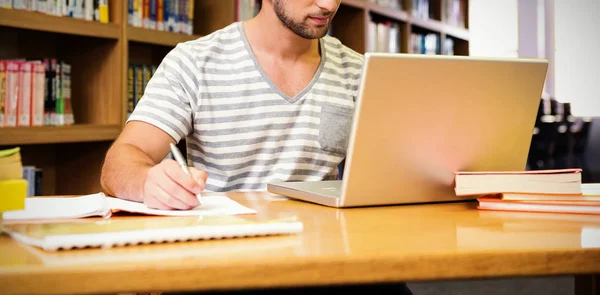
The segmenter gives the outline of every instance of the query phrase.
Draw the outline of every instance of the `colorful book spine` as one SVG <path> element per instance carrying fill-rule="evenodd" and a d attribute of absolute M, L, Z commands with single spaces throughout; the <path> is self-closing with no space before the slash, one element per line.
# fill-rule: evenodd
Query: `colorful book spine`
<path fill-rule="evenodd" d="M 130 64 L 131 65 L 128 65 L 127 77 L 128 87 L 127 108 L 127 116 L 129 117 L 133 112 L 135 103 L 134 86 L 134 66 Z"/>
<path fill-rule="evenodd" d="M 45 86 L 45 65 L 40 61 L 38 61 L 33 63 L 32 90 L 32 97 L 31 126 L 42 126 L 44 123 L 44 118 Z"/>
<path fill-rule="evenodd" d="M 6 85 L 6 61 L 2 60 L 0 60 L 0 127 L 4 127 L 5 110 L 6 90 L 7 83 Z"/>
<path fill-rule="evenodd" d="M 156 0 L 157 15 L 156 17 L 157 27 L 156 25 L 157 30 L 162 31 L 166 30 L 165 29 L 165 0 Z"/>
<path fill-rule="evenodd" d="M 17 107 L 19 99 L 19 73 L 20 67 L 18 61 L 10 61 L 10 60 L 6 62 L 6 89 L 4 121 L 4 127 L 15 127 L 17 124 Z"/>
<path fill-rule="evenodd" d="M 19 63 L 19 79 L 18 88 L 19 96 L 17 104 L 17 126 L 30 126 L 31 120 L 31 105 L 32 97 L 31 92 L 32 84 L 31 86 L 32 78 L 32 63 L 30 62 L 23 61 Z"/>

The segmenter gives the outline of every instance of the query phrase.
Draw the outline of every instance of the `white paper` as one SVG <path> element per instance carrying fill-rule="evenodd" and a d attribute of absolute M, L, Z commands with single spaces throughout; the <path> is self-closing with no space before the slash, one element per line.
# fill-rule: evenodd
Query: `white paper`
<path fill-rule="evenodd" d="M 197 216 L 220 215 L 256 214 L 256 211 L 240 204 L 224 195 L 215 194 L 213 195 L 203 195 L 202 200 L 203 204 L 193 209 L 187 210 L 161 210 L 148 208 L 145 204 L 111 197 L 107 198 L 110 207 L 114 210 L 121 210 L 136 213 L 155 215 L 174 216 Z"/>
<path fill-rule="evenodd" d="M 148 208 L 145 204 L 111 197 L 107 197 L 102 193 L 98 193 L 79 197 L 67 198 L 55 198 L 37 197 L 25 199 L 25 210 L 15 210 L 4 212 L 2 216 L 4 220 L 40 220 L 80 218 L 94 216 L 109 217 L 112 210 L 118 210 L 141 214 L 171 216 L 191 216 L 226 215 L 255 214 L 256 211 L 244 206 L 222 194 L 203 195 L 202 200 L 203 204 L 193 209 L 187 210 L 161 210 Z"/>
<path fill-rule="evenodd" d="M 48 219 L 58 219 L 81 218 L 91 216 L 106 216 L 110 215 L 110 209 L 107 204 L 105 195 L 101 193 L 100 193 L 71 198 L 57 198 L 53 197 L 49 198 L 43 197 L 25 198 L 25 210 L 13 210 L 4 212 L 2 216 L 4 220 L 25 220 Z"/>

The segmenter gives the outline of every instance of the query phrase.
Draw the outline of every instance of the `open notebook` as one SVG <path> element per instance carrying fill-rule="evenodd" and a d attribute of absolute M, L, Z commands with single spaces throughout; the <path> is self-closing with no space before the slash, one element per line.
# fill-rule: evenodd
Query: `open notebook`
<path fill-rule="evenodd" d="M 191 210 L 160 210 L 148 208 L 145 204 L 106 196 L 103 192 L 79 197 L 66 198 L 54 197 L 49 198 L 43 197 L 33 197 L 25 199 L 25 209 L 8 211 L 4 212 L 2 216 L 4 221 L 37 220 L 70 219 L 97 216 L 108 218 L 116 211 L 123 211 L 140 214 L 170 216 L 193 216 L 226 215 L 255 214 L 256 211 L 244 206 L 222 194 L 216 193 L 209 193 L 203 194 L 203 204 Z"/>
<path fill-rule="evenodd" d="M 211 215 L 209 216 L 190 216 L 147 218 L 131 218 L 96 220 L 86 219 L 47 223 L 26 223 L 4 224 L 3 231 L 19 242 L 40 248 L 47 251 L 65 250 L 78 248 L 123 246 L 154 243 L 168 243 L 199 240 L 263 236 L 290 234 L 300 233 L 303 229 L 303 224 L 293 218 L 286 220 L 252 221 L 238 216 L 226 215 Z"/>

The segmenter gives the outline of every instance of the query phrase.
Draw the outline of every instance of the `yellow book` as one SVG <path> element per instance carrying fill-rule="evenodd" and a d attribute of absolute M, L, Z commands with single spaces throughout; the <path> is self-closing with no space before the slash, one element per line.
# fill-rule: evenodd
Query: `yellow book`
<path fill-rule="evenodd" d="M 20 148 L 11 148 L 13 149 L 0 150 L 0 180 L 4 180 L 21 179 L 23 178 L 22 164 L 20 152 Z"/>
<path fill-rule="evenodd" d="M 22 179 L 9 179 L 5 180 L 0 180 L 0 213 L 13 210 L 23 210 L 25 207 L 25 200 L 27 196 L 27 192 L 28 184 L 26 180 Z"/>
<path fill-rule="evenodd" d="M 102 23 L 108 23 L 109 21 L 109 7 L 108 0 L 100 0 L 98 5 L 100 21 Z"/>

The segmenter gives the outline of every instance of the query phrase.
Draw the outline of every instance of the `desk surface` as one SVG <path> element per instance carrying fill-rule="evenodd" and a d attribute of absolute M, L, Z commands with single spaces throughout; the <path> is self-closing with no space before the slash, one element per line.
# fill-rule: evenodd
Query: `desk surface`
<path fill-rule="evenodd" d="M 3 234 L 0 238 L 0 284 L 3 293 L 69 294 L 222 289 L 393 281 L 402 281 L 566 274 L 600 274 L 600 216 L 477 211 L 475 202 L 345 209 L 337 209 L 279 198 L 261 193 L 231 193 L 229 197 L 259 211 L 249 219 L 297 217 L 305 224 L 304 232 L 298 235 L 227 240 L 219 240 L 101 249 L 89 249 L 50 253 L 18 244 Z M 161 218 L 125 216 L 112 218 Z"/>

